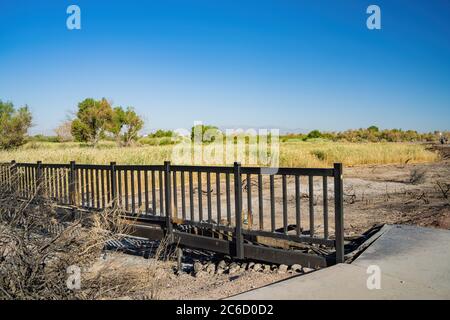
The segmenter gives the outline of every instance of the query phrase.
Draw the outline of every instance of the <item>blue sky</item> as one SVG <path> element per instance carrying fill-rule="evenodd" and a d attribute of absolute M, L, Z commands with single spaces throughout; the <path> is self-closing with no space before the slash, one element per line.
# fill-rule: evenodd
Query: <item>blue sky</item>
<path fill-rule="evenodd" d="M 16 105 L 29 104 L 34 116 L 33 133 L 49 133 L 76 108 L 77 103 L 87 97 L 108 98 L 116 105 L 133 106 L 147 120 L 146 131 L 156 128 L 188 128 L 197 120 L 223 127 L 251 127 L 280 128 L 284 130 L 339 130 L 377 125 L 383 128 L 415 129 L 421 131 L 450 129 L 450 3 L 445 0 L 421 1 L 364 1 L 360 0 L 308 1 L 247 1 L 215 0 L 113 1 L 71 0 L 48 1 L 0 0 L 0 99 L 13 101 Z M 370 31 L 366 26 L 366 9 L 372 3 L 381 7 L 382 29 Z M 82 30 L 66 29 L 66 7 L 76 3 L 81 9 Z"/>

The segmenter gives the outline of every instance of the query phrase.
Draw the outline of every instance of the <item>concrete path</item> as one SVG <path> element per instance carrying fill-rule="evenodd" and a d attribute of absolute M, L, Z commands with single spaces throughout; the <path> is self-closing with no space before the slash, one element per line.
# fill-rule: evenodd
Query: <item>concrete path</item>
<path fill-rule="evenodd" d="M 393 225 L 383 227 L 384 233 L 375 241 L 355 260 L 350 264 L 341 264 L 289 279 L 257 289 L 229 298 L 234 299 L 252 300 L 257 299 L 286 299 L 290 300 L 323 299 L 450 299 L 450 231 L 410 226 Z M 367 273 L 369 266 L 378 266 L 381 273 L 381 288 L 369 290 L 367 286 L 367 280 L 372 275 Z"/>

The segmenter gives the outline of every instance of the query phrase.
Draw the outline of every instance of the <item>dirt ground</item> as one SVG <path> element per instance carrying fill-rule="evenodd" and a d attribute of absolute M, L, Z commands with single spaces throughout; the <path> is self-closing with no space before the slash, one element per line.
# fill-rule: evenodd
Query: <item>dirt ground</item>
<path fill-rule="evenodd" d="M 439 162 L 427 164 L 417 164 L 372 166 L 347 168 L 345 172 L 344 188 L 345 194 L 344 198 L 345 204 L 345 235 L 355 235 L 365 231 L 373 225 L 378 223 L 401 224 L 409 224 L 446 229 L 450 229 L 450 160 L 444 160 Z"/>
<path fill-rule="evenodd" d="M 345 226 L 345 236 L 354 236 L 362 233 L 374 225 L 382 223 L 394 224 L 407 224 L 446 229 L 450 229 L 450 169 L 450 147 L 443 150 L 443 160 L 435 163 L 420 164 L 386 165 L 377 165 L 345 168 L 344 178 Z M 176 273 L 176 261 L 165 261 L 161 266 L 164 281 L 159 285 L 157 298 L 162 299 L 218 299 L 223 298 L 294 276 L 300 276 L 308 270 L 297 272 L 289 270 L 281 273 L 275 269 L 271 271 L 258 272 L 244 267 L 230 275 L 227 271 L 221 274 L 202 272 L 201 276 L 192 271 L 193 261 L 187 261 L 184 265 L 185 272 Z M 109 253 L 102 261 L 106 261 L 116 267 L 137 268 L 144 267 L 149 259 L 120 253 Z M 210 262 L 206 259 L 202 264 L 205 269 Z M 140 297 L 124 297 L 135 299 Z"/>
<path fill-rule="evenodd" d="M 118 297 L 116 299 L 131 299 L 135 300 L 146 299 L 169 299 L 173 300 L 192 299 L 220 299 L 279 281 L 293 276 L 297 276 L 314 271 L 310 269 L 304 269 L 296 272 L 289 270 L 280 274 L 275 266 L 265 265 L 267 268 L 258 272 L 248 268 L 242 267 L 230 274 L 229 268 L 222 274 L 204 272 L 209 265 L 217 265 L 218 259 L 212 257 L 201 259 L 202 271 L 195 273 L 191 260 L 182 264 L 182 272 L 177 272 L 177 263 L 175 258 L 157 262 L 158 272 L 151 276 L 148 289 L 128 296 Z M 131 269 L 133 273 L 140 273 L 145 280 L 145 274 L 150 269 L 154 269 L 154 259 L 120 252 L 108 251 L 94 265 L 90 271 L 97 271 L 102 272 L 106 270 L 127 274 Z M 235 263 L 229 260 L 228 265 Z M 185 252 L 185 256 L 190 254 Z"/>

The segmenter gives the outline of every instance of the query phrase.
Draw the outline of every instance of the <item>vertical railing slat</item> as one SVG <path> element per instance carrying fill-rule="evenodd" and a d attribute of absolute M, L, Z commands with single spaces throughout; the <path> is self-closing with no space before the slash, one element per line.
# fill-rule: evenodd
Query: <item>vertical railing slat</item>
<path fill-rule="evenodd" d="M 117 192 L 117 188 L 116 181 L 117 183 L 116 177 L 117 173 L 116 168 L 116 164 L 115 162 L 111 162 L 110 165 L 110 170 L 111 190 L 111 199 L 113 207 L 113 208 L 117 208 L 118 206 Z"/>
<path fill-rule="evenodd" d="M 314 205 L 314 190 L 313 181 L 314 183 L 313 176 L 311 175 L 309 175 L 309 211 L 310 231 L 310 236 L 313 237 L 315 232 L 315 224 Z"/>
<path fill-rule="evenodd" d="M 203 201 L 202 192 L 202 175 L 200 171 L 197 172 L 198 191 L 198 201 L 199 217 L 199 221 L 202 222 L 203 222 L 203 206 L 202 199 Z"/>
<path fill-rule="evenodd" d="M 217 215 L 217 224 L 222 224 L 221 209 L 221 199 L 220 180 L 220 173 L 216 173 L 216 197 Z"/>
<path fill-rule="evenodd" d="M 64 200 L 65 204 L 69 204 L 71 202 L 69 202 L 68 185 L 68 170 L 66 169 L 64 169 Z"/>
<path fill-rule="evenodd" d="M 92 168 L 91 167 L 90 171 L 91 195 L 91 207 L 94 208 L 95 208 L 95 201 L 96 195 L 94 173 L 94 169 Z"/>
<path fill-rule="evenodd" d="M 142 171 L 138 169 L 136 172 L 137 172 L 137 176 L 138 196 L 138 208 L 139 212 L 140 212 L 142 204 L 142 192 L 141 179 L 141 175 Z"/>
<path fill-rule="evenodd" d="M 185 186 L 185 173 L 186 172 L 182 171 L 180 173 L 181 177 L 180 175 L 181 182 L 180 180 L 181 185 L 181 189 L 182 199 L 181 197 L 182 205 L 182 219 L 185 220 L 186 218 L 186 203 Z"/>
<path fill-rule="evenodd" d="M 323 210 L 324 230 L 324 238 L 327 239 L 328 239 L 329 236 L 328 231 L 328 189 L 327 178 L 325 175 L 323 178 Z"/>
<path fill-rule="evenodd" d="M 86 181 L 85 177 L 86 169 L 80 169 L 80 173 L 82 178 L 81 177 L 81 181 L 82 185 L 81 184 L 82 190 L 82 207 L 85 207 L 86 205 Z M 50 179 L 53 180 L 53 177 Z M 52 192 L 52 196 L 53 198 L 53 194 Z"/>
<path fill-rule="evenodd" d="M 76 206 L 77 205 L 76 200 L 76 166 L 75 161 L 70 161 L 69 183 L 69 199 L 70 197 L 69 203 L 74 206 Z"/>
<path fill-rule="evenodd" d="M 166 219 L 166 234 L 167 240 L 170 244 L 174 239 L 173 238 L 172 213 L 171 196 L 171 179 L 170 162 L 165 160 L 164 165 L 164 172 L 165 184 L 164 182 L 165 203 L 166 215 L 165 213 Z"/>
<path fill-rule="evenodd" d="M 126 169 L 122 172 L 124 173 L 124 177 L 123 181 L 124 185 L 124 194 L 125 200 L 124 198 L 125 206 L 125 211 L 129 212 L 129 201 L 128 184 L 128 170 Z"/>
<path fill-rule="evenodd" d="M 132 214 L 134 214 L 136 213 L 136 209 L 135 196 L 136 198 L 135 191 L 135 174 L 136 170 L 132 170 L 134 169 L 130 170 L 131 182 L 130 180 L 131 186 L 131 210 Z"/>
<path fill-rule="evenodd" d="M 344 239 L 343 202 L 343 170 L 342 163 L 334 163 L 334 188 L 335 196 L 334 194 L 335 202 L 335 229 L 336 263 L 344 263 Z"/>
<path fill-rule="evenodd" d="M 259 217 L 259 226 L 260 230 L 264 230 L 264 221 L 263 202 L 263 183 L 262 174 L 258 174 L 258 197 Z"/>
<path fill-rule="evenodd" d="M 152 214 L 155 215 L 156 213 L 157 206 L 156 195 L 156 183 L 155 181 L 156 177 L 155 172 L 153 169 L 151 172 L 151 180 L 152 198 Z"/>
<path fill-rule="evenodd" d="M 101 180 L 102 198 L 102 209 L 106 209 L 107 205 L 107 201 L 106 194 L 107 190 L 106 189 L 106 181 L 105 181 L 107 177 L 106 178 L 106 173 L 104 169 L 102 169 L 101 172 Z"/>
<path fill-rule="evenodd" d="M 106 197 L 107 201 L 106 202 L 107 204 L 111 203 L 112 198 L 111 195 L 111 173 L 110 169 L 106 169 L 105 172 L 106 178 L 105 176 L 106 184 Z M 105 207 L 107 207 L 106 205 Z"/>
<path fill-rule="evenodd" d="M 59 168 L 58 171 L 58 182 L 59 180 L 58 187 L 58 202 L 61 203 L 63 202 L 62 197 L 63 199 L 63 168 Z"/>
<path fill-rule="evenodd" d="M 207 175 L 207 205 L 208 219 L 208 223 L 212 223 L 212 217 L 211 198 L 211 180 L 210 173 L 208 170 Z"/>
<path fill-rule="evenodd" d="M 288 221 L 287 202 L 287 188 L 286 183 L 287 185 L 286 179 L 286 175 L 282 175 L 282 187 L 283 215 L 283 230 L 286 235 L 288 232 Z"/>
<path fill-rule="evenodd" d="M 173 194 L 172 196 L 173 200 L 173 204 L 172 213 L 173 217 L 177 217 L 178 215 L 178 207 L 177 182 L 177 172 L 175 171 L 172 172 L 173 184 Z"/>
<path fill-rule="evenodd" d="M 297 236 L 300 236 L 301 232 L 301 191 L 300 178 L 297 174 L 295 177 L 295 192 L 296 220 L 296 232 Z"/>
<path fill-rule="evenodd" d="M 242 230 L 242 192 L 241 171 L 241 167 L 240 163 L 234 162 L 234 173 L 235 195 L 235 230 L 236 252 L 236 256 L 239 260 L 244 258 L 244 247 L 243 242 L 244 242 Z"/>
<path fill-rule="evenodd" d="M 228 173 L 226 173 L 226 201 L 227 217 L 227 221 L 228 225 L 231 225 L 231 200 L 230 181 L 230 174 Z"/>
<path fill-rule="evenodd" d="M 275 196 L 274 179 L 274 175 L 270 175 L 270 196 L 271 214 L 271 231 L 274 232 L 276 228 L 275 223 L 276 223 L 275 216 Z"/>
<path fill-rule="evenodd" d="M 99 171 L 97 168 L 95 171 L 95 180 L 96 200 L 96 208 L 99 209 L 100 209 L 100 187 L 99 189 L 100 183 Z"/>
<path fill-rule="evenodd" d="M 148 171 L 146 170 L 144 170 L 144 188 L 145 196 L 144 194 L 145 208 L 145 214 L 148 214 L 149 212 L 149 190 L 148 175 Z"/>
<path fill-rule="evenodd" d="M 86 170 L 86 207 L 90 207 L 90 183 L 89 174 L 91 170 L 87 169 Z M 58 180 L 57 178 L 56 180 Z"/>
<path fill-rule="evenodd" d="M 191 171 L 189 171 L 189 190 L 190 208 L 190 219 L 193 221 L 195 218 L 194 213 L 195 215 L 194 206 L 195 206 L 194 201 L 193 181 L 193 172 Z"/>
<path fill-rule="evenodd" d="M 164 196 L 163 179 L 163 171 L 159 171 L 159 188 L 160 206 L 160 215 L 163 216 L 164 214 Z"/>

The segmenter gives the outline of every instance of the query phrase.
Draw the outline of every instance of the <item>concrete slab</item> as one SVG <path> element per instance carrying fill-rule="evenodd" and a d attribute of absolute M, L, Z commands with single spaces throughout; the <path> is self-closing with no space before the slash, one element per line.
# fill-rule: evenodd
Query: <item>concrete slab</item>
<path fill-rule="evenodd" d="M 408 226 L 388 226 L 383 234 L 373 243 L 351 264 L 341 264 L 304 275 L 296 277 L 244 293 L 230 298 L 247 300 L 262 299 L 285 299 L 289 300 L 324 299 L 450 299 L 450 251 L 449 247 L 450 239 L 450 231 Z M 381 289 L 367 289 L 367 280 L 369 276 L 367 269 L 371 264 L 379 267 L 381 271 Z"/>
<path fill-rule="evenodd" d="M 445 299 L 449 297 L 436 290 L 426 288 L 413 282 L 406 282 L 390 276 L 382 275 L 381 284 L 381 289 L 377 289 L 369 290 L 366 284 L 368 276 L 365 268 L 348 264 L 342 264 L 324 269 L 308 274 L 283 281 L 228 298 L 234 300 L 308 300 L 325 299 L 329 300 L 346 299 L 352 300 L 369 299 Z"/>
<path fill-rule="evenodd" d="M 445 293 L 450 297 L 450 231 L 445 230 L 403 225 L 393 225 L 379 238 L 362 253 L 352 264 L 358 266 L 366 268 L 371 265 L 375 265 L 379 266 L 383 275 L 393 276 L 406 282 L 414 282 L 420 284 L 425 287 L 436 289 Z"/>

